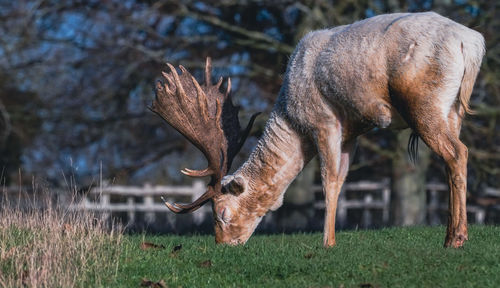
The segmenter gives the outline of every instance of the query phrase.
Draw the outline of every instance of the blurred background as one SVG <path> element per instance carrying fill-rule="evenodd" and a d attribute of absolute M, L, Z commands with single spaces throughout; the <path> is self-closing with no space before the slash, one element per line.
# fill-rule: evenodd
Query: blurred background
<path fill-rule="evenodd" d="M 346 24 L 383 13 L 432 10 L 482 33 L 486 40 L 486 55 L 473 93 L 471 105 L 477 114 L 467 116 L 463 125 L 461 139 L 469 147 L 468 192 L 471 222 L 500 223 L 500 127 L 500 92 L 499 1 L 483 0 L 424 0 L 262 1 L 258 0 L 186 1 L 149 1 L 131 0 L 109 1 L 12 1 L 0 0 L 0 163 L 3 194 L 14 190 L 29 194 L 38 189 L 67 193 L 71 191 L 84 195 L 98 188 L 101 195 L 106 186 L 143 187 L 150 185 L 197 185 L 178 171 L 183 167 L 204 168 L 205 159 L 187 140 L 148 110 L 153 98 L 152 86 L 166 68 L 165 63 L 183 64 L 201 83 L 205 58 L 209 55 L 213 60 L 213 79 L 231 76 L 234 100 L 242 107 L 241 120 L 244 124 L 254 112 L 261 111 L 250 137 L 233 165 L 233 170 L 247 157 L 261 133 L 279 90 L 289 57 L 301 37 L 312 30 Z M 421 143 L 417 165 L 409 164 L 406 147 L 410 131 L 375 130 L 360 138 L 358 149 L 347 180 L 351 185 L 344 197 L 345 219 L 341 226 L 345 228 L 444 223 L 447 197 L 444 164 Z M 316 230 L 322 227 L 322 199 L 317 161 L 313 160 L 289 189 L 282 208 L 265 219 L 260 229 L 272 231 Z M 188 227 L 210 226 L 209 210 L 203 210 L 209 217 L 182 216 L 172 220 L 173 215 L 143 208 L 133 213 L 123 208 L 115 214 L 134 225 L 163 231 L 184 232 L 177 219 L 191 221 Z M 159 202 L 158 195 L 149 200 L 129 191 L 128 196 L 112 195 L 105 201 L 120 201 L 131 207 Z"/>

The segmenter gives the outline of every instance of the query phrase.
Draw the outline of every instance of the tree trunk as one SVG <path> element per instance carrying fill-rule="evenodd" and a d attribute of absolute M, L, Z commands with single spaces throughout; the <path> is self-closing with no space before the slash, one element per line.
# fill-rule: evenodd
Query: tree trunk
<path fill-rule="evenodd" d="M 425 188 L 426 178 L 426 173 L 430 159 L 430 151 L 424 143 L 419 139 L 419 144 L 418 159 L 415 164 L 411 163 L 408 156 L 407 145 L 409 137 L 411 133 L 411 129 L 407 129 L 397 133 L 397 145 L 395 156 L 392 163 L 392 199 L 391 203 L 392 209 L 392 221 L 394 225 L 403 226 L 424 224 L 426 215 L 426 192 Z"/>

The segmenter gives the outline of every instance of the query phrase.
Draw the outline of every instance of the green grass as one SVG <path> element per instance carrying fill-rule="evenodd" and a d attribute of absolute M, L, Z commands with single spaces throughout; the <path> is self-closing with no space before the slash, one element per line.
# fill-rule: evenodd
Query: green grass
<path fill-rule="evenodd" d="M 337 232 L 337 247 L 329 249 L 322 248 L 322 234 L 268 235 L 253 236 L 245 246 L 231 247 L 214 244 L 213 236 L 124 236 L 117 274 L 116 286 L 127 287 L 137 287 L 144 278 L 156 282 L 162 280 L 170 287 L 358 287 L 364 285 L 378 287 L 497 287 L 500 282 L 500 227 L 484 226 L 470 226 L 469 231 L 469 240 L 463 249 L 446 249 L 442 247 L 445 231 L 444 227 L 394 228 L 381 230 Z M 142 250 L 139 245 L 144 241 L 164 245 L 166 249 L 152 249 Z M 172 253 L 173 247 L 182 243 L 182 249 Z"/>
<path fill-rule="evenodd" d="M 322 248 L 322 234 L 266 235 L 254 235 L 245 246 L 233 247 L 215 244 L 213 236 L 171 236 L 123 235 L 117 231 L 110 233 L 102 222 L 88 214 L 66 214 L 54 210 L 26 212 L 3 209 L 0 214 L 0 287 L 139 287 L 144 279 L 164 283 L 169 287 L 436 287 L 497 287 L 500 282 L 500 226 L 469 226 L 470 239 L 462 249 L 442 249 L 445 227 L 432 227 L 395 228 L 378 230 L 337 232 L 337 247 L 329 249 Z M 164 248 L 141 249 L 142 242 L 150 242 Z M 182 245 L 181 249 L 173 251 L 177 245 Z"/>

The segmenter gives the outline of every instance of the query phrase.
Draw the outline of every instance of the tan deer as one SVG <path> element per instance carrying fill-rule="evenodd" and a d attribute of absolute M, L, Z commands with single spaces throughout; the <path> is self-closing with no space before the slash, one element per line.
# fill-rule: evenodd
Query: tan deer
<path fill-rule="evenodd" d="M 225 94 L 219 91 L 223 78 L 215 85 L 211 84 L 211 63 L 207 58 L 205 78 L 206 84 L 202 86 L 181 66 L 181 75 L 169 63 L 170 73 L 163 73 L 166 83 L 158 82 L 152 109 L 199 148 L 208 160 L 208 168 L 201 170 L 183 169 L 182 173 L 195 177 L 211 176 L 206 193 L 191 204 L 165 204 L 175 213 L 192 212 L 211 199 L 215 221 L 215 238 L 217 243 L 241 244 L 246 242 L 266 212 L 281 207 L 284 192 L 308 161 L 318 153 L 326 205 L 324 233 L 324 246 L 335 246 L 335 218 L 338 196 L 346 176 L 357 137 L 375 127 L 400 129 L 410 127 L 416 136 L 411 138 L 409 148 L 420 137 L 436 153 L 444 159 L 450 191 L 449 215 L 445 246 L 461 247 L 468 238 L 466 208 L 467 147 L 458 139 L 464 113 L 470 112 L 468 101 L 485 51 L 483 37 L 478 33 L 435 13 L 381 15 L 348 25 L 309 33 L 301 40 L 290 59 L 282 87 L 263 134 L 248 160 L 231 175 L 226 176 L 234 157 L 241 147 L 251 128 L 255 114 L 245 130 L 240 132 L 237 107 L 233 106 L 230 96 L 230 79 Z"/>

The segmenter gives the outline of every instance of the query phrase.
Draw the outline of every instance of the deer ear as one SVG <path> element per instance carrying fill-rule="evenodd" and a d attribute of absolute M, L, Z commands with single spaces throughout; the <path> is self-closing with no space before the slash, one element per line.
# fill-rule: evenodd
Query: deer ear
<path fill-rule="evenodd" d="M 246 182 L 244 178 L 240 176 L 235 176 L 230 182 L 225 185 L 224 186 L 225 190 L 234 195 L 239 195 L 245 191 L 246 187 Z"/>

